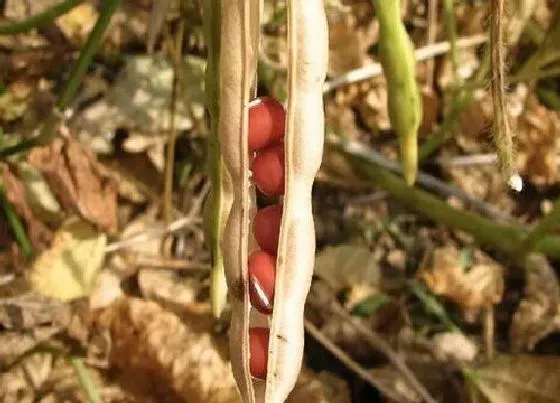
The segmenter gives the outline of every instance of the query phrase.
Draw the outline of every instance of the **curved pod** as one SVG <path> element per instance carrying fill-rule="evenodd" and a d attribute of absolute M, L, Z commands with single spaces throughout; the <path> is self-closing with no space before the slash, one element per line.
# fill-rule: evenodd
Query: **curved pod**
<path fill-rule="evenodd" d="M 231 179 L 233 194 L 233 200 L 221 243 L 231 308 L 230 337 L 230 351 L 233 374 L 243 400 L 250 403 L 256 402 L 254 389 L 250 375 L 249 346 L 249 318 L 250 310 L 247 271 L 250 214 L 252 210 L 249 180 L 249 154 L 247 137 L 248 129 L 248 102 L 254 87 L 256 71 L 256 51 L 258 42 L 260 6 L 259 1 L 221 0 L 220 66 L 219 79 L 220 94 L 219 99 L 221 107 L 218 126 L 221 150 L 225 166 Z"/>
<path fill-rule="evenodd" d="M 279 403 L 285 401 L 294 386 L 301 367 L 304 336 L 304 303 L 310 287 L 313 270 L 315 250 L 315 235 L 311 201 L 312 184 L 321 163 L 324 137 L 324 118 L 322 89 L 326 75 L 328 48 L 327 23 L 322 0 L 289 0 L 288 5 L 288 85 L 287 116 L 285 140 L 285 195 L 278 251 L 274 305 L 269 343 L 269 351 L 265 398 L 266 403 Z"/>
<path fill-rule="evenodd" d="M 248 139 L 248 109 L 250 96 L 254 92 L 259 29 L 260 1 L 221 0 L 220 80 L 220 112 L 219 121 L 220 143 L 223 160 L 232 184 L 233 201 L 222 239 L 222 248 L 231 305 L 230 346 L 233 373 L 244 402 L 279 403 L 285 401 L 295 384 L 302 362 L 304 333 L 303 324 L 304 304 L 311 282 L 315 250 L 315 237 L 311 203 L 312 184 L 321 162 L 323 148 L 324 122 L 322 90 L 326 72 L 328 46 L 326 19 L 322 0 L 288 0 L 288 36 L 289 46 L 288 91 L 284 161 L 285 169 L 285 192 L 276 266 L 273 311 L 269 335 L 266 374 L 266 382 L 251 379 L 249 342 L 250 322 L 255 316 L 249 305 L 247 261 L 254 242 L 249 230 L 254 211 L 252 203 L 254 195 L 249 184 L 250 159 Z"/>

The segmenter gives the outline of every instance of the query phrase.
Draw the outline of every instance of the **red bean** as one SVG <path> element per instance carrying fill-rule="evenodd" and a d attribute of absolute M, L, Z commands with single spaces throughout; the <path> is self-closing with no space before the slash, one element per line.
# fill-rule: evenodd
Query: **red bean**
<path fill-rule="evenodd" d="M 249 295 L 252 306 L 260 312 L 264 314 L 271 314 L 274 300 L 275 268 L 275 257 L 264 251 L 254 251 L 248 259 L 249 285 Z"/>
<path fill-rule="evenodd" d="M 260 150 L 250 166 L 253 173 L 252 180 L 260 191 L 265 194 L 272 197 L 279 196 L 284 193 L 284 144 L 282 143 Z"/>
<path fill-rule="evenodd" d="M 261 249 L 273 255 L 276 255 L 278 246 L 280 228 L 282 216 L 282 204 L 274 204 L 257 211 L 254 218 L 252 227 L 255 239 Z"/>
<path fill-rule="evenodd" d="M 261 379 L 266 379 L 268 354 L 269 334 L 269 329 L 262 327 L 254 327 L 249 330 L 250 363 L 250 372 L 253 377 Z"/>
<path fill-rule="evenodd" d="M 248 146 L 250 151 L 255 151 L 273 144 L 283 138 L 285 129 L 285 111 L 282 105 L 272 97 L 262 97 L 253 105 L 249 109 L 249 121 Z"/>

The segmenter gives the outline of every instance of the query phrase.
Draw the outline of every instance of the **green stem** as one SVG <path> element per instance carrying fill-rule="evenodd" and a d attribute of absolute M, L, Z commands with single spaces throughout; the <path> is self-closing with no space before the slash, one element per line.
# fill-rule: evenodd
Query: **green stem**
<path fill-rule="evenodd" d="M 112 16 L 118 7 L 120 0 L 104 0 L 101 13 L 84 47 L 81 51 L 78 60 L 73 64 L 71 75 L 57 101 L 56 106 L 47 120 L 43 125 L 39 134 L 32 138 L 26 139 L 15 145 L 6 148 L 0 149 L 0 159 L 28 149 L 38 145 L 45 144 L 51 140 L 60 119 L 60 111 L 67 107 L 77 91 L 92 60 L 99 47 L 104 34 L 111 20 Z"/>
<path fill-rule="evenodd" d="M 73 368 L 76 375 L 81 386 L 85 392 L 90 403 L 103 403 L 94 383 L 89 374 L 88 370 L 85 366 L 81 357 L 70 357 L 69 361 Z"/>
<path fill-rule="evenodd" d="M 22 21 L 0 25 L 0 35 L 6 35 L 23 33 L 29 30 L 40 26 L 51 21 L 56 18 L 66 13 L 78 5 L 84 2 L 84 0 L 66 0 L 61 3 L 52 7 L 41 13 L 32 16 Z"/>
<path fill-rule="evenodd" d="M 100 45 L 106 30 L 114 13 L 118 7 L 121 0 L 104 0 L 101 13 L 84 47 L 80 53 L 78 60 L 73 66 L 71 76 L 59 98 L 56 105 L 60 110 L 66 108 L 75 94 L 92 60 Z"/>
<path fill-rule="evenodd" d="M 345 155 L 353 167 L 356 175 L 389 192 L 393 198 L 397 200 L 411 210 L 447 227 L 464 231 L 470 233 L 479 245 L 505 253 L 513 257 L 520 257 L 521 247 L 526 238 L 527 231 L 521 226 L 513 224 L 509 225 L 499 224 L 470 211 L 457 210 L 429 193 L 417 188 L 411 188 L 399 177 L 385 170 L 357 151 L 355 146 L 341 141 L 328 138 L 328 144 Z M 536 241 L 533 250 L 547 255 L 553 258 L 560 258 L 560 236 L 545 236 Z"/>
<path fill-rule="evenodd" d="M 4 191 L 4 189 L 0 188 L 0 202 L 2 206 L 6 219 L 17 241 L 20 246 L 22 253 L 25 259 L 31 258 L 34 254 L 34 250 L 32 245 L 26 234 L 23 224 L 18 216 L 14 212 L 10 202 L 8 200 Z"/>
<path fill-rule="evenodd" d="M 552 210 L 538 222 L 536 226 L 531 230 L 529 232 L 523 242 L 522 248 L 523 254 L 525 254 L 535 249 L 535 246 L 548 234 L 560 226 L 560 198 L 554 204 Z"/>
<path fill-rule="evenodd" d="M 218 125 L 220 113 L 219 95 L 220 91 L 220 79 L 219 75 L 220 63 L 221 18 L 220 14 L 221 6 L 220 0 L 209 0 L 204 2 L 204 22 L 205 34 L 208 47 L 208 58 L 205 81 L 206 104 L 210 119 L 210 131 L 208 139 L 207 162 L 207 167 L 211 183 L 211 193 L 208 202 L 209 231 L 210 245 L 212 256 L 211 283 L 211 302 L 213 315 L 219 318 L 226 304 L 227 294 L 227 285 L 225 279 L 224 263 L 220 243 L 226 217 L 222 213 L 226 202 L 224 194 L 226 179 L 222 160 L 218 129 Z"/>

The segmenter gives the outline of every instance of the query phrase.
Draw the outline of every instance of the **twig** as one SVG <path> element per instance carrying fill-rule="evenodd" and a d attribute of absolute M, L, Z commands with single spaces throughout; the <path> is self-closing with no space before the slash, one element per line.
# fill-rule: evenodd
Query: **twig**
<path fill-rule="evenodd" d="M 106 253 L 111 253 L 128 247 L 132 245 L 146 241 L 150 239 L 159 238 L 169 234 L 191 226 L 200 222 L 199 216 L 202 206 L 202 204 L 210 188 L 210 185 L 207 181 L 200 193 L 195 199 L 187 216 L 176 220 L 172 222 L 164 228 L 154 228 L 146 231 L 142 231 L 132 235 L 124 239 L 110 243 L 105 249 Z"/>
<path fill-rule="evenodd" d="M 438 2 L 435 0 L 427 0 L 428 7 L 427 8 L 427 45 L 430 46 L 434 44 L 436 40 L 437 32 Z M 434 81 L 434 71 L 435 63 L 434 59 L 429 59 L 426 63 L 426 82 L 425 87 L 429 89 L 433 89 Z M 451 41 L 451 50 L 453 51 L 454 44 Z"/>
<path fill-rule="evenodd" d="M 147 43 L 147 50 L 149 54 L 153 53 L 155 43 L 162 29 L 166 14 L 169 9 L 171 4 L 171 0 L 161 0 L 153 2 L 148 25 L 147 37 L 146 41 Z"/>
<path fill-rule="evenodd" d="M 7 24 L 0 25 L 0 35 L 7 35 L 23 33 L 31 29 L 36 28 L 66 13 L 78 5 L 84 2 L 86 0 L 66 0 L 56 5 L 49 8 L 43 12 L 32 16 L 24 20 Z"/>
<path fill-rule="evenodd" d="M 461 166 L 484 165 L 489 165 L 497 163 L 497 155 L 494 153 L 487 153 L 483 154 L 474 154 L 462 156 L 442 157 L 437 158 L 436 160 L 439 165 L 446 166 Z"/>
<path fill-rule="evenodd" d="M 210 270 L 210 265 L 202 262 L 188 261 L 182 258 L 168 258 L 146 257 L 138 256 L 131 263 L 136 266 L 157 269 L 180 271 L 202 271 L 206 272 Z"/>
<path fill-rule="evenodd" d="M 515 190 L 520 191 L 522 184 L 521 179 L 516 170 L 515 155 L 512 135 L 506 101 L 505 88 L 505 42 L 503 37 L 504 33 L 505 18 L 504 11 L 504 0 L 492 0 L 491 21 L 491 36 L 490 40 L 491 52 L 491 63 L 492 73 L 491 88 L 493 104 L 493 135 L 501 170 L 504 177 L 508 184 Z"/>
<path fill-rule="evenodd" d="M 387 358 L 396 368 L 401 374 L 407 382 L 424 401 L 430 403 L 438 403 L 425 388 L 400 355 L 378 334 L 362 325 L 356 318 L 354 318 L 336 302 L 332 302 L 331 307 L 332 311 L 346 322 L 351 324 L 355 329 L 368 343 L 372 348 L 384 354 Z"/>
<path fill-rule="evenodd" d="M 309 320 L 305 319 L 304 324 L 306 331 L 326 349 L 330 352 L 349 369 L 356 374 L 363 380 L 392 400 L 396 401 L 400 401 L 400 396 L 373 377 L 372 374 L 363 368 L 347 354 L 330 340 L 315 326 Z"/>
<path fill-rule="evenodd" d="M 340 87 L 353 83 L 369 79 L 382 74 L 382 68 L 380 63 L 375 62 L 367 66 L 347 72 L 326 82 L 323 89 L 324 94 L 328 93 Z M 417 49 L 415 52 L 415 57 L 417 61 L 423 61 L 447 53 L 451 48 L 450 42 L 438 42 L 432 45 Z M 487 36 L 483 34 L 479 34 L 470 37 L 462 38 L 457 41 L 458 48 L 467 48 L 480 45 L 487 41 Z"/>
<path fill-rule="evenodd" d="M 179 72 L 178 67 L 174 63 L 173 70 L 173 75 L 170 108 L 170 128 L 167 140 L 167 149 L 166 158 L 163 206 L 164 214 L 164 222 L 168 224 L 172 221 L 173 191 L 174 162 L 175 158 L 176 132 L 175 120 L 177 101 L 177 89 L 178 81 L 177 76 Z M 171 43 L 168 50 L 169 53 L 175 54 L 174 59 L 181 59 L 183 38 L 184 36 L 184 21 L 182 18 L 175 38 L 175 43 Z"/>

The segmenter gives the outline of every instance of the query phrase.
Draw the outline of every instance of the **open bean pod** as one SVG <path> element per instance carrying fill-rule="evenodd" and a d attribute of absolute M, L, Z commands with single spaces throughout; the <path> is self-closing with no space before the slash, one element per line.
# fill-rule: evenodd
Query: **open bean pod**
<path fill-rule="evenodd" d="M 244 402 L 284 402 L 294 386 L 302 364 L 304 332 L 304 302 L 310 287 L 315 255 L 315 238 L 311 199 L 312 184 L 321 162 L 323 148 L 324 124 L 322 89 L 326 74 L 328 48 L 326 19 L 322 0 L 288 0 L 288 91 L 284 146 L 284 199 L 276 262 L 275 287 L 272 317 L 262 315 L 251 307 L 249 295 L 248 260 L 256 245 L 250 231 L 255 212 L 255 193 L 249 179 L 251 156 L 248 141 L 248 115 L 249 101 L 255 96 L 257 54 L 260 25 L 259 1 L 223 0 L 221 4 L 221 26 L 219 82 L 220 115 L 218 125 L 220 146 L 227 173 L 233 186 L 233 201 L 221 242 L 232 313 L 230 329 L 230 348 L 233 372 Z M 255 379 L 251 376 L 250 337 L 265 340 L 260 334 L 268 336 L 267 369 L 261 374 L 266 380 Z"/>

